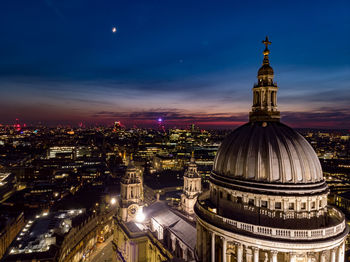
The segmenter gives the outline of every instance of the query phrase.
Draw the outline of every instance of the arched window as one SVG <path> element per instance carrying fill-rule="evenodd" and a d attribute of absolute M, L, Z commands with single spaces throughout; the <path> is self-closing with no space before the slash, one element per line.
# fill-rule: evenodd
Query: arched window
<path fill-rule="evenodd" d="M 260 94 L 261 93 L 257 92 L 256 97 L 257 101 L 256 105 L 260 105 L 261 104 L 260 99 Z"/>
<path fill-rule="evenodd" d="M 275 92 L 273 90 L 271 93 L 271 98 L 270 99 L 272 107 L 273 106 L 275 106 L 274 95 Z"/>

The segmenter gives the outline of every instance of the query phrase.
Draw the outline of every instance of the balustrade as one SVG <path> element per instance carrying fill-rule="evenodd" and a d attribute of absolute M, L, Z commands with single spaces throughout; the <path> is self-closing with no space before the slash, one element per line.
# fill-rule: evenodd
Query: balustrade
<path fill-rule="evenodd" d="M 343 218 L 341 223 L 331 227 L 321 229 L 303 230 L 298 230 L 278 228 L 274 228 L 255 225 L 238 221 L 223 217 L 215 213 L 210 211 L 205 207 L 204 203 L 199 203 L 202 201 L 198 201 L 196 204 L 197 209 L 206 216 L 213 220 L 214 222 L 217 221 L 222 223 L 227 226 L 264 236 L 275 238 L 281 238 L 298 240 L 315 239 L 322 239 L 338 235 L 345 229 L 345 221 Z M 332 214 L 340 215 L 341 213 L 333 208 L 329 208 Z"/>

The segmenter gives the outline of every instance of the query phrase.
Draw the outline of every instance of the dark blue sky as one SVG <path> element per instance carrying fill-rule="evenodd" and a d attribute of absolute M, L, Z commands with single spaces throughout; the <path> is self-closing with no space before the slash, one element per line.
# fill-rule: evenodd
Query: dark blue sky
<path fill-rule="evenodd" d="M 342 127 L 350 129 L 349 96 L 350 77 L 350 1 L 344 1 L 134 1 L 44 0 L 12 0 L 0 2 L 0 123 L 12 123 L 16 117 L 27 123 L 43 122 L 50 124 L 76 124 L 82 121 L 86 123 L 110 123 L 119 118 L 128 125 L 150 124 L 159 116 L 163 116 L 171 126 L 194 122 L 204 126 L 220 126 L 235 125 L 246 121 L 251 104 L 251 89 L 262 61 L 262 39 L 268 34 L 272 42 L 270 59 L 275 72 L 275 78 L 279 86 L 279 105 L 284 121 L 294 126 Z M 117 26 L 117 33 L 112 33 L 112 26 Z"/>

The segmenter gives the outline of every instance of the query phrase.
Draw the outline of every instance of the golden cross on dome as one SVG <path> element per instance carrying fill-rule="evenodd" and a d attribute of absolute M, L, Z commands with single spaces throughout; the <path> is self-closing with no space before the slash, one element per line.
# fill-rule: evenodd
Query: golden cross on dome
<path fill-rule="evenodd" d="M 269 41 L 268 36 L 266 36 L 266 39 L 262 41 L 263 45 L 264 43 L 266 47 L 267 50 L 268 48 L 268 44 L 269 46 L 272 42 Z"/>

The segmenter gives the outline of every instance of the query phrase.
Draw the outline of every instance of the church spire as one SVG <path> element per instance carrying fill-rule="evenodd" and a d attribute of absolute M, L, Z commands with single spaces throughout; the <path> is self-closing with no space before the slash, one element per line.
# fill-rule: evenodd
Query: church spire
<path fill-rule="evenodd" d="M 274 76 L 274 72 L 270 64 L 269 57 L 270 51 L 268 47 L 271 43 L 266 35 L 266 39 L 261 42 L 266 46 L 263 52 L 264 57 L 262 65 L 258 71 L 258 83 L 255 84 L 253 88 L 253 105 L 249 117 L 250 122 L 261 121 L 279 121 L 280 117 L 280 113 L 277 109 L 277 92 L 278 88 L 276 83 L 273 81 Z"/>

